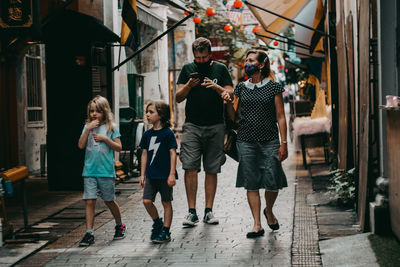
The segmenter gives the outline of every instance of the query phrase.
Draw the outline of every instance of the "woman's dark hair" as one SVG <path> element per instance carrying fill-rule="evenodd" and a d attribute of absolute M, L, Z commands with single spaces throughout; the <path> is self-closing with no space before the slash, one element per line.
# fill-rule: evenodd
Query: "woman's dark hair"
<path fill-rule="evenodd" d="M 163 128 L 171 127 L 170 118 L 171 120 L 170 113 L 170 109 L 169 105 L 162 101 L 152 101 L 148 103 L 146 107 L 146 113 L 147 111 L 149 106 L 154 105 L 155 108 L 157 112 L 160 117 L 160 121 Z"/>
<path fill-rule="evenodd" d="M 269 77 L 271 73 L 270 67 L 270 63 L 269 58 L 266 52 L 262 50 L 249 50 L 246 55 L 246 59 L 249 54 L 256 54 L 256 58 L 259 63 L 264 63 L 264 67 L 261 69 L 261 73 L 263 77 Z"/>

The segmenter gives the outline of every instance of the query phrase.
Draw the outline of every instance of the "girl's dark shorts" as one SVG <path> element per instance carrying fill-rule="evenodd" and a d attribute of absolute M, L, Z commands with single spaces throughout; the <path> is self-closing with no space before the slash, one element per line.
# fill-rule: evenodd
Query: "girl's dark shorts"
<path fill-rule="evenodd" d="M 153 203 L 155 201 L 156 193 L 160 192 L 161 197 L 161 201 L 165 202 L 169 202 L 173 200 L 173 188 L 167 185 L 167 179 L 152 179 L 146 178 L 145 180 L 145 184 L 143 194 L 143 199 L 147 199 L 152 200 Z"/>

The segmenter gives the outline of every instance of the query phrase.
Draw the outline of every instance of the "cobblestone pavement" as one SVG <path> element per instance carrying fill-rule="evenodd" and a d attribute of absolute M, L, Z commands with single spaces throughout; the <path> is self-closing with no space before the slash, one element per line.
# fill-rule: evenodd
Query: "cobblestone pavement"
<path fill-rule="evenodd" d="M 114 222 L 108 211 L 96 217 L 96 225 L 103 224 L 95 230 L 96 243 L 87 248 L 79 248 L 77 243 L 84 233 L 83 226 L 61 238 L 38 253 L 53 259 L 45 265 L 48 266 L 179 266 L 291 266 L 291 255 L 294 201 L 294 185 L 296 168 L 295 163 L 295 154 L 283 163 L 287 175 L 289 187 L 281 191 L 276 203 L 274 211 L 281 225 L 281 229 L 276 232 L 270 231 L 263 216 L 261 220 L 266 231 L 265 236 L 257 239 L 247 239 L 245 235 L 252 228 L 252 219 L 244 189 L 235 187 L 235 182 L 237 163 L 228 158 L 219 177 L 217 194 L 213 211 L 220 221 L 219 225 L 207 225 L 201 221 L 194 228 L 183 228 L 182 222 L 187 210 L 187 206 L 182 169 L 178 167 L 180 178 L 174 188 L 174 199 L 173 203 L 174 217 L 171 229 L 172 241 L 165 244 L 155 245 L 150 242 L 150 233 L 152 221 L 141 203 L 141 191 L 132 195 L 129 200 L 121 206 L 124 221 L 128 227 L 127 236 L 124 240 L 112 241 Z M 199 216 L 203 216 L 204 204 L 204 172 L 199 174 L 199 187 L 197 199 L 197 208 Z M 162 207 L 158 195 L 156 205 L 162 215 Z M 66 240 L 75 240 L 73 246 L 62 245 L 71 243 Z M 261 206 L 265 206 L 264 199 Z"/>

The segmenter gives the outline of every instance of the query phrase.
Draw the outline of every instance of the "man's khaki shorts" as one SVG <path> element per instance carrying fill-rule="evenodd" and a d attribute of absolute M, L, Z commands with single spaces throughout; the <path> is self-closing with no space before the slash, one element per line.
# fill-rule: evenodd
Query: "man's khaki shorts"
<path fill-rule="evenodd" d="M 183 126 L 183 133 L 181 142 L 180 159 L 184 170 L 201 170 L 201 157 L 203 157 L 203 167 L 205 172 L 209 173 L 216 174 L 221 172 L 221 167 L 225 162 L 226 158 L 223 149 L 225 126 L 223 123 L 209 126 L 199 126 L 192 123 L 185 123 Z"/>

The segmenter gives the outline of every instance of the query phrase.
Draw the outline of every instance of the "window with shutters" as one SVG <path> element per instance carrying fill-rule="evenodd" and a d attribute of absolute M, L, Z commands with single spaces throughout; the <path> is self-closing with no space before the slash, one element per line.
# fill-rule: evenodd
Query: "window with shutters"
<path fill-rule="evenodd" d="M 43 111 L 42 98 L 41 61 L 40 57 L 36 56 L 27 55 L 25 56 L 26 72 L 26 90 L 27 88 L 26 97 L 26 102 L 27 120 L 28 126 L 35 126 L 43 124 Z"/>

